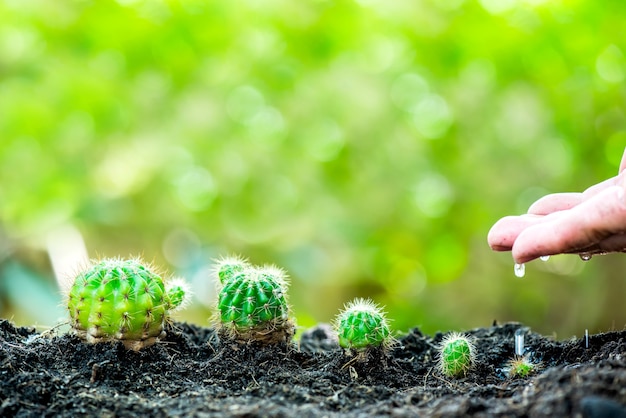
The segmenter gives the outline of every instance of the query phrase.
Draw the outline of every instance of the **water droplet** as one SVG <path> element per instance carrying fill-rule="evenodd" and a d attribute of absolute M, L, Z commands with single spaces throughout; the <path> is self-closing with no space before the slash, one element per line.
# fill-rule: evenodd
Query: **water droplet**
<path fill-rule="evenodd" d="M 592 254 L 588 253 L 582 253 L 578 256 L 584 261 L 588 261 L 592 258 Z"/>
<path fill-rule="evenodd" d="M 521 329 L 517 329 L 514 336 L 515 346 L 515 354 L 521 357 L 524 353 L 524 338 L 525 330 Z"/>
<path fill-rule="evenodd" d="M 514 271 L 515 275 L 516 276 L 520 278 L 524 277 L 525 273 L 525 266 L 522 262 L 522 264 L 515 263 L 514 267 Z"/>
<path fill-rule="evenodd" d="M 540 260 L 545 262 L 549 260 L 550 256 L 548 255 L 544 255 L 546 256 L 542 256 L 541 255 Z"/>

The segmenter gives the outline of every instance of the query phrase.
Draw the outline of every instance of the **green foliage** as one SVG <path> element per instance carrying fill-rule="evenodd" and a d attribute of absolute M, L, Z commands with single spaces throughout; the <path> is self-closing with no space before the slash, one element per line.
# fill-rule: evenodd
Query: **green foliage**
<path fill-rule="evenodd" d="M 346 305 L 343 311 L 339 313 L 335 321 L 335 327 L 338 335 L 339 343 L 342 347 L 361 351 L 377 347 L 387 348 L 391 344 L 392 340 L 391 333 L 384 312 L 373 301 L 364 299 L 356 299 Z"/>
<path fill-rule="evenodd" d="M 67 304 L 73 328 L 80 337 L 90 343 L 115 340 L 121 340 L 127 348 L 137 350 L 153 344 L 165 335 L 164 324 L 168 318 L 169 312 L 182 305 L 185 295 L 185 286 L 180 280 L 171 287 L 166 287 L 162 278 L 143 265 L 139 260 L 106 259 L 98 262 L 77 276 L 68 294 Z"/>
<path fill-rule="evenodd" d="M 289 315 L 289 309 L 286 298 L 287 282 L 285 273 L 280 269 L 272 266 L 258 267 L 252 266 L 240 259 L 225 259 L 218 263 L 217 274 L 219 279 L 217 308 L 219 312 L 219 325 L 231 338 L 244 341 L 258 341 L 264 343 L 275 343 L 289 341 L 294 334 L 294 327 Z"/>
<path fill-rule="evenodd" d="M 626 39 L 618 30 L 626 19 L 625 1 L 475 0 L 375 0 L 263 1 L 149 0 L 0 1 L 0 234 L 0 258 L 9 253 L 50 283 L 52 274 L 40 248 L 46 248 L 49 230 L 69 224 L 79 229 L 92 254 L 143 253 L 189 278 L 202 277 L 212 258 L 232 250 L 288 267 L 294 279 L 289 298 L 304 325 L 327 320 L 353 295 L 374 296 L 385 305 L 398 330 L 413 328 L 417 317 L 424 332 L 474 327 L 498 317 L 529 323 L 539 332 L 571 335 L 586 327 L 603 329 L 613 322 L 626 323 L 622 300 L 625 257 L 596 257 L 584 266 L 574 257 L 553 257 L 547 264 L 529 263 L 525 280 L 514 282 L 510 255 L 492 253 L 484 243 L 488 228 L 501 216 L 524 212 L 533 200 L 548 192 L 579 191 L 616 173 L 626 141 L 624 98 Z M 11 273 L 0 273 L 1 315 L 28 325 L 35 316 L 17 308 L 12 292 L 1 290 Z M 201 323 L 211 308 L 197 302 L 184 318 Z M 57 314 L 41 315 L 55 321 Z"/>
<path fill-rule="evenodd" d="M 438 360 L 439 370 L 445 375 L 451 377 L 458 377 L 466 374 L 472 366 L 475 354 L 474 353 L 475 348 L 466 336 L 456 333 L 452 333 L 445 337 L 440 346 L 439 351 L 439 362 Z"/>

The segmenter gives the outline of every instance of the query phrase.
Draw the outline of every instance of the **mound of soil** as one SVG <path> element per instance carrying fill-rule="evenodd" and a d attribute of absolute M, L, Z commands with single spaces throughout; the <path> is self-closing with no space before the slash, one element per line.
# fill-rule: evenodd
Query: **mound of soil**
<path fill-rule="evenodd" d="M 626 331 L 588 336 L 588 348 L 584 339 L 559 342 L 528 332 L 524 339 L 530 358 L 544 366 L 536 373 L 526 378 L 513 378 L 507 374 L 506 365 L 513 355 L 515 331 L 524 327 L 519 324 L 495 325 L 466 332 L 476 344 L 476 363 L 464 378 L 446 378 L 436 370 L 436 349 L 444 335 L 426 336 L 415 328 L 387 353 L 373 352 L 364 358 L 351 357 L 335 344 L 327 326 L 321 325 L 305 332 L 297 345 L 261 347 L 254 344 L 242 345 L 219 339 L 213 329 L 182 323 L 172 323 L 163 342 L 138 352 L 126 351 L 121 343 L 85 344 L 73 335 L 50 336 L 36 333 L 33 329 L 16 327 L 3 319 L 0 323 L 0 416 L 109 417 L 161 416 L 242 417 L 266 416 L 279 417 L 467 416 L 482 417 L 502 416 L 513 417 L 626 417 Z"/>

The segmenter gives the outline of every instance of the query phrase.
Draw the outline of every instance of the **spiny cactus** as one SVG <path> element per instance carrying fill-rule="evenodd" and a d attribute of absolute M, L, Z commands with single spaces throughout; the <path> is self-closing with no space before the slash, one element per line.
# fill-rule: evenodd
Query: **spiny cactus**
<path fill-rule="evenodd" d="M 289 341 L 294 333 L 294 325 L 289 316 L 289 309 L 286 297 L 287 282 L 285 272 L 279 268 L 271 266 L 257 267 L 251 265 L 241 258 L 227 258 L 220 261 L 217 266 L 218 288 L 218 297 L 217 308 L 219 315 L 217 322 L 218 327 L 230 337 L 240 342 L 258 341 L 264 344 L 269 344 Z"/>
<path fill-rule="evenodd" d="M 528 376 L 536 372 L 540 365 L 536 363 L 531 362 L 529 358 L 525 356 L 516 356 L 508 362 L 507 367 L 510 376 L 523 378 Z"/>
<path fill-rule="evenodd" d="M 77 275 L 69 291 L 67 305 L 71 319 L 71 324 L 78 336 L 90 343 L 117 340 L 122 341 L 126 348 L 137 351 L 144 347 L 149 346 L 165 336 L 164 325 L 170 312 L 183 305 L 187 292 L 185 283 L 181 280 L 174 281 L 166 288 L 162 278 L 151 271 L 137 259 L 104 259 Z"/>
<path fill-rule="evenodd" d="M 444 338 L 439 348 L 439 370 L 445 375 L 451 377 L 456 377 L 465 375 L 472 365 L 474 361 L 474 346 L 465 335 L 457 333 L 452 333 Z"/>
<path fill-rule="evenodd" d="M 337 332 L 340 345 L 345 348 L 361 351 L 376 347 L 388 348 L 393 341 L 389 327 L 383 311 L 372 301 L 368 299 L 357 299 L 345 305 L 344 310 L 339 313 L 334 323 L 335 328 Z"/>

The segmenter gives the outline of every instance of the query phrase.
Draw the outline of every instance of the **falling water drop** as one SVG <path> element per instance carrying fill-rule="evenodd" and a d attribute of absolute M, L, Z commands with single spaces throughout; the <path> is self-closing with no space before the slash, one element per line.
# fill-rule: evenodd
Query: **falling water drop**
<path fill-rule="evenodd" d="M 516 276 L 520 278 L 524 277 L 525 273 L 525 266 L 522 262 L 522 264 L 515 263 L 514 267 L 514 271 L 515 275 Z"/>
<path fill-rule="evenodd" d="M 588 329 L 585 329 L 585 347 L 588 348 L 589 346 L 589 338 Z"/>
<path fill-rule="evenodd" d="M 584 261 L 588 261 L 592 258 L 592 254 L 588 253 L 582 253 L 578 256 Z"/>
<path fill-rule="evenodd" d="M 515 354 L 519 356 L 523 356 L 524 354 L 524 338 L 525 330 L 523 329 L 517 329 L 514 336 L 515 348 Z"/>
<path fill-rule="evenodd" d="M 542 256 L 541 255 L 540 260 L 545 262 L 549 260 L 550 256 L 548 255 L 544 255 L 546 256 Z"/>

